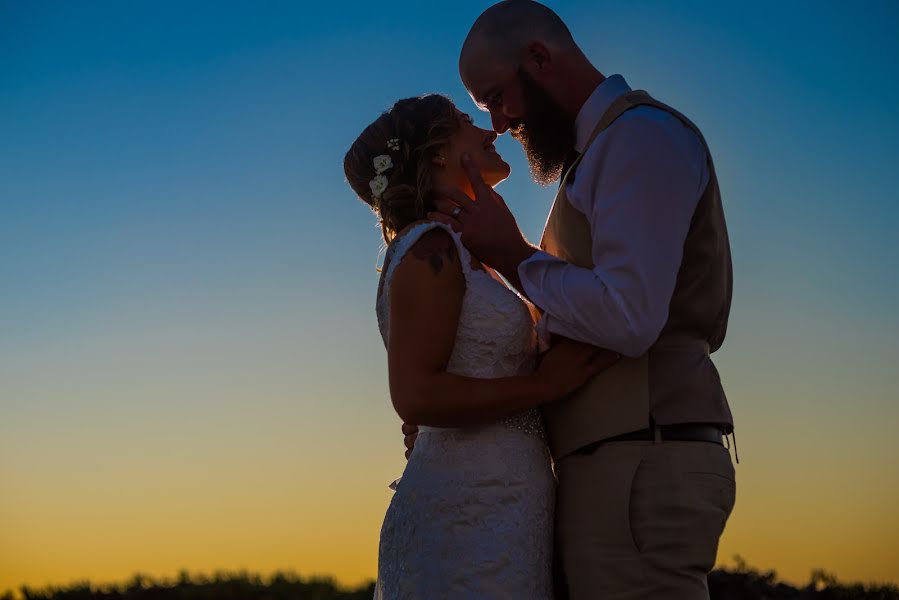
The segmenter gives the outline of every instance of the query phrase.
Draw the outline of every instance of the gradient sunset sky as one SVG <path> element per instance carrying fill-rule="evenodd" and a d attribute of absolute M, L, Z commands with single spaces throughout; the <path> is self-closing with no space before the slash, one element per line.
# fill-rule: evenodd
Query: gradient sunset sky
<path fill-rule="evenodd" d="M 443 91 L 487 127 L 460 84 L 455 61 L 467 29 L 488 2 L 120 2 L 0 2 L 0 592 L 20 586 L 121 580 L 138 571 L 155 576 L 220 569 L 333 574 L 349 585 L 375 576 L 378 531 L 391 494 L 386 485 L 404 468 L 400 425 L 387 396 L 386 357 L 373 314 L 380 241 L 374 218 L 343 181 L 342 156 L 361 129 L 400 97 Z M 735 265 L 735 292 L 729 337 L 716 357 L 734 413 L 740 458 L 736 507 L 720 547 L 722 565 L 737 554 L 798 584 L 819 566 L 846 580 L 899 581 L 899 397 L 899 236 L 899 2 L 586 1 L 552 2 L 594 64 L 684 111 L 702 128 L 713 151 L 725 202 Z M 519 144 L 504 135 L 496 144 L 514 171 L 499 188 L 530 239 L 537 240 L 554 192 L 531 183 Z"/>

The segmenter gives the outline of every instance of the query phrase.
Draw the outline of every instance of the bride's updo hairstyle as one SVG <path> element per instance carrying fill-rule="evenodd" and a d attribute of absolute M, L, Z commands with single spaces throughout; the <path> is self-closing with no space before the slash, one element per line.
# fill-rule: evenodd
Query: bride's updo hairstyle
<path fill-rule="evenodd" d="M 360 199 L 369 205 L 378 218 L 385 242 L 389 244 L 401 230 L 411 223 L 424 218 L 433 207 L 431 198 L 433 159 L 461 127 L 453 102 L 443 95 L 431 94 L 418 97 L 399 100 L 365 129 L 352 145 L 344 158 L 344 169 L 348 183 Z M 384 156 L 390 156 L 390 162 L 385 161 Z"/>

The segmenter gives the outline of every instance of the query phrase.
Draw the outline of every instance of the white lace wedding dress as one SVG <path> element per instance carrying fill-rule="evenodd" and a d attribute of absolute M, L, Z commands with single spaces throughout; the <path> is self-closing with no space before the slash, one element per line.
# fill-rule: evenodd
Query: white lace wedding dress
<path fill-rule="evenodd" d="M 555 485 L 541 419 L 537 410 L 528 410 L 491 425 L 456 429 L 421 427 L 416 444 L 387 511 L 381 531 L 376 599 L 505 598 L 552 599 L 551 573 Z M 438 226 L 447 230 L 456 242 L 466 284 L 455 344 L 448 365 L 447 372 L 471 377 L 494 378 L 527 374 L 534 369 L 537 345 L 530 309 L 521 297 L 488 272 L 472 268 L 470 256 L 453 230 L 439 223 L 420 223 L 407 230 L 388 248 L 377 310 L 380 331 L 386 345 L 389 331 L 389 296 L 392 273 L 405 254 L 424 233 Z"/>

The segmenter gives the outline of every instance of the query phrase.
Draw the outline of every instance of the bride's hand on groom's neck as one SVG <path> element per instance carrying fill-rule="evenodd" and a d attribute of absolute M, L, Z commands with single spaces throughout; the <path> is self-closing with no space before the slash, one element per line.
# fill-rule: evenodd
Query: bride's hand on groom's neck
<path fill-rule="evenodd" d="M 471 185 L 474 195 L 474 200 L 458 188 L 444 185 L 435 186 L 435 212 L 427 213 L 430 219 L 450 225 L 461 237 L 463 243 L 478 259 L 497 270 L 521 291 L 521 286 L 517 273 L 518 265 L 537 250 L 526 241 L 515 219 L 502 197 L 485 182 L 476 166 L 466 155 L 462 156 L 462 165 Z"/>

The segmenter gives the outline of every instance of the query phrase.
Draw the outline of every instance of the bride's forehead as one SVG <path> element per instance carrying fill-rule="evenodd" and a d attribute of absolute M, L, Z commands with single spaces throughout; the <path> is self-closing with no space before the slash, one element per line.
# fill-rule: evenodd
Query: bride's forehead
<path fill-rule="evenodd" d="M 460 131 L 465 131 L 464 125 L 474 125 L 474 119 L 470 114 L 465 112 L 461 110 L 457 107 L 455 110 L 455 115 L 459 122 L 462 127 L 461 127 Z"/>

